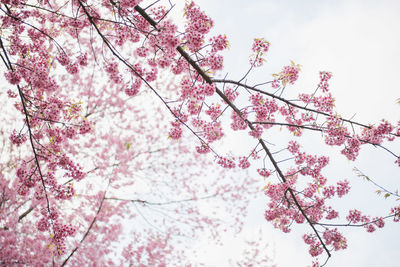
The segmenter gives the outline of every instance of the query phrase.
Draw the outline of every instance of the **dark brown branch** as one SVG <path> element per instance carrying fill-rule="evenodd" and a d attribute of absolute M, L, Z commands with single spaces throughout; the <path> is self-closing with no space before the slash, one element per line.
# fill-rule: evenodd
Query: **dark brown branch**
<path fill-rule="evenodd" d="M 19 222 L 25 217 L 33 211 L 35 207 L 31 207 L 19 216 L 18 221 Z"/>
<path fill-rule="evenodd" d="M 6 7 L 8 12 L 7 12 L 1 8 L 0 9 L 2 11 L 8 16 L 13 19 L 22 23 L 34 29 L 42 34 L 48 38 L 52 41 L 53 41 L 55 45 L 65 53 L 65 52 L 61 45 L 59 45 L 57 41 L 52 37 L 42 30 L 33 25 L 30 24 L 12 15 L 11 16 L 11 11 L 9 10 L 7 6 Z"/>

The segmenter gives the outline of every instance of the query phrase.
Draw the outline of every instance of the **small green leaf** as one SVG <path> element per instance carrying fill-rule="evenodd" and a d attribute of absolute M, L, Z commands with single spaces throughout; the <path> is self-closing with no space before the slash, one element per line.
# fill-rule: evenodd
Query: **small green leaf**
<path fill-rule="evenodd" d="M 125 144 L 126 149 L 129 150 L 132 144 L 129 142 Z"/>

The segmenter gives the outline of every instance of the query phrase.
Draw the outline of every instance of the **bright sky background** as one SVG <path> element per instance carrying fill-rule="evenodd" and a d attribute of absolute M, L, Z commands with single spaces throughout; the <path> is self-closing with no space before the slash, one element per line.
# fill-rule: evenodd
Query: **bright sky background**
<path fill-rule="evenodd" d="M 303 66 L 300 78 L 289 90 L 312 92 L 319 81 L 319 70 L 332 71 L 334 76 L 330 83 L 332 92 L 336 99 L 336 108 L 343 116 L 348 118 L 356 114 L 355 120 L 365 123 L 374 123 L 385 117 L 392 122 L 400 120 L 400 105 L 395 102 L 400 96 L 399 84 L 400 70 L 400 1 L 332 0 L 306 0 L 302 1 L 278 0 L 199 0 L 195 2 L 213 18 L 215 25 L 214 33 L 225 33 L 230 41 L 231 48 L 225 55 L 225 70 L 231 79 L 241 77 L 248 68 L 248 57 L 253 37 L 263 37 L 271 43 L 265 68 L 257 71 L 249 78 L 249 83 L 270 80 L 271 74 L 276 73 L 291 60 Z M 370 148 L 363 148 L 358 162 L 349 162 L 335 150 L 325 147 L 323 152 L 331 155 L 331 165 L 325 172 L 328 177 L 347 178 L 351 182 L 352 190 L 348 197 L 341 200 L 340 205 L 345 208 L 356 207 L 367 211 L 374 216 L 387 214 L 389 209 L 396 202 L 379 198 L 374 192 L 377 188 L 366 182 L 361 181 L 351 170 L 355 166 L 383 185 L 393 190 L 399 187 L 400 171 L 393 163 L 394 159 L 381 150 Z M 400 224 L 389 223 L 382 229 L 370 234 L 363 229 L 346 229 L 349 248 L 334 254 L 327 266 L 398 266 L 398 241 L 400 237 Z M 277 266 L 306 266 L 311 263 L 306 246 L 301 239 L 300 228 L 295 228 L 291 234 L 282 234 L 263 219 L 265 204 L 261 196 L 250 205 L 248 223 L 244 233 L 252 236 L 262 226 L 265 240 L 271 244 Z M 240 242 L 227 238 L 225 248 L 208 247 L 204 256 L 210 259 L 210 266 L 226 266 L 225 259 L 231 256 Z M 179 10 L 184 0 L 177 2 Z M 399 145 L 394 152 L 400 153 Z M 208 246 L 203 244 L 203 250 Z"/>

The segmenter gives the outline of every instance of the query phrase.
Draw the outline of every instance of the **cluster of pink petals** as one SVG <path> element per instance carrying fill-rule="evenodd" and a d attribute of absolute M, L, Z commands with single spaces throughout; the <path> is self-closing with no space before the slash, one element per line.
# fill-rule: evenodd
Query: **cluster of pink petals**
<path fill-rule="evenodd" d="M 252 47 L 251 50 L 256 54 L 253 54 L 250 58 L 250 64 L 255 67 L 259 67 L 262 66 L 265 60 L 264 55 L 265 54 L 268 52 L 270 45 L 270 43 L 262 38 L 255 38 L 253 41 Z"/>
<path fill-rule="evenodd" d="M 16 130 L 13 130 L 13 131 L 9 138 L 12 143 L 13 144 L 19 146 L 27 140 L 27 139 L 25 134 L 17 133 Z"/>
<path fill-rule="evenodd" d="M 318 86 L 322 89 L 323 92 L 327 92 L 329 89 L 329 85 L 328 81 L 332 78 L 332 74 L 331 72 L 321 71 L 320 74 L 320 82 Z"/>

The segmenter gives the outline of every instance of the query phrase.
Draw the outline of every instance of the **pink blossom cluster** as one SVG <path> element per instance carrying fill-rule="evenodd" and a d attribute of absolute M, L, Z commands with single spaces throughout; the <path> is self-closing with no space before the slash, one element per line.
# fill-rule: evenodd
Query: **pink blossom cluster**
<path fill-rule="evenodd" d="M 306 176 L 310 176 L 314 178 L 318 178 L 321 174 L 321 170 L 329 163 L 329 158 L 325 156 L 320 156 L 320 157 L 309 155 L 304 152 L 299 151 L 300 145 L 295 141 L 290 141 L 288 147 L 289 152 L 295 156 L 294 161 L 297 166 L 298 166 L 300 174 Z"/>
<path fill-rule="evenodd" d="M 324 240 L 325 245 L 332 246 L 334 250 L 339 250 L 348 248 L 347 247 L 347 241 L 345 237 L 340 233 L 337 231 L 337 227 L 333 229 L 327 229 L 323 232 L 322 236 Z M 309 245 L 309 251 L 310 255 L 314 257 L 318 256 L 323 253 L 323 249 L 322 244 L 318 241 L 316 236 L 311 234 L 307 234 L 303 236 L 303 238 L 304 242 Z M 320 265 L 316 262 L 314 266 L 318 266 Z"/>
<path fill-rule="evenodd" d="M 305 103 L 310 104 L 311 104 L 315 107 L 317 111 L 324 112 L 331 114 L 333 114 L 333 109 L 335 105 L 334 104 L 335 100 L 329 92 L 327 92 L 327 93 L 321 96 L 315 96 L 308 94 L 299 94 L 299 99 Z"/>
<path fill-rule="evenodd" d="M 83 55 L 79 56 L 76 62 L 71 62 L 71 60 L 69 56 L 64 52 L 58 55 L 56 59 L 61 65 L 65 67 L 66 71 L 70 74 L 77 74 L 79 70 L 79 66 L 87 66 L 87 56 Z"/>
<path fill-rule="evenodd" d="M 362 133 L 361 136 L 361 140 L 371 142 L 369 143 L 377 144 L 381 144 L 385 139 L 389 141 L 390 141 L 394 140 L 394 136 L 391 135 L 394 129 L 395 129 L 393 125 L 387 121 L 386 120 L 382 120 L 382 122 L 377 126 L 372 126 L 368 129 L 369 128 L 364 128 Z"/>
<path fill-rule="evenodd" d="M 294 65 L 290 66 L 285 66 L 281 72 L 280 73 L 280 79 L 283 85 L 285 86 L 287 83 L 292 84 L 298 79 L 298 75 L 300 68 Z"/>
<path fill-rule="evenodd" d="M 270 44 L 268 41 L 264 40 L 264 38 L 255 38 L 253 41 L 252 47 L 251 49 L 254 53 L 254 54 L 250 56 L 250 64 L 254 67 L 258 67 L 262 66 L 265 60 L 264 55 L 265 54 L 268 52 Z"/>
<path fill-rule="evenodd" d="M 326 128 L 324 130 L 325 134 L 325 143 L 334 146 L 338 146 L 345 145 L 341 152 L 344 155 L 350 160 L 355 160 L 358 155 L 360 150 L 360 146 L 367 143 L 376 144 L 381 144 L 384 140 L 393 141 L 395 136 L 393 132 L 395 128 L 388 122 L 383 120 L 378 126 L 371 126 L 368 128 L 363 128 L 361 135 L 355 135 L 351 136 L 347 128 L 343 124 L 343 120 L 339 117 L 331 116 L 327 118 Z"/>
<path fill-rule="evenodd" d="M 270 43 L 262 38 L 255 38 L 253 42 L 252 48 L 251 50 L 256 53 L 267 53 L 269 49 Z"/>
<path fill-rule="evenodd" d="M 337 228 L 333 228 L 335 229 L 329 229 L 325 230 L 323 234 L 323 238 L 325 239 L 325 244 L 327 245 L 331 245 L 333 246 L 335 250 L 345 249 L 347 248 L 347 244 L 346 239 L 342 234 L 338 232 Z"/>
<path fill-rule="evenodd" d="M 12 143 L 13 144 L 19 146 L 27 140 L 27 139 L 25 134 L 17 133 L 16 130 L 13 130 L 13 131 L 9 138 Z"/>
<path fill-rule="evenodd" d="M 73 183 L 65 181 L 72 179 L 78 181 L 82 180 L 87 174 L 68 154 L 77 154 L 72 142 L 80 136 L 91 131 L 91 123 L 82 114 L 81 104 L 70 101 L 68 88 L 62 88 L 64 77 L 51 76 L 56 72 L 53 68 L 63 68 L 67 76 L 73 77 L 81 69 L 88 65 L 88 56 L 84 51 L 75 60 L 71 60 L 72 52 L 67 49 L 61 53 L 54 51 L 51 46 L 46 45 L 47 37 L 43 34 L 48 30 L 44 28 L 42 33 L 32 29 L 26 31 L 22 24 L 9 21 L 20 30 L 10 34 L 10 55 L 15 56 L 15 67 L 14 72 L 9 72 L 5 74 L 7 80 L 12 84 L 18 84 L 18 90 L 24 105 L 24 109 L 21 102 L 15 106 L 23 116 L 28 118 L 23 127 L 30 128 L 24 134 L 13 131 L 10 137 L 11 144 L 20 145 L 29 138 L 31 142 L 31 153 L 25 157 L 21 157 L 15 162 L 16 177 L 12 186 L 15 193 L 13 202 L 20 200 L 19 207 L 27 207 L 22 203 L 31 203 L 33 211 L 38 206 L 46 206 L 40 219 L 32 219 L 33 225 L 51 237 L 51 242 L 47 242 L 56 254 L 65 253 L 65 239 L 74 233 L 75 229 L 63 223 L 66 219 L 59 210 L 59 201 L 69 200 L 75 195 Z M 78 23 L 73 25 L 65 25 L 65 33 L 70 34 L 69 28 L 74 27 L 73 36 L 80 30 L 75 27 L 82 27 L 86 25 Z M 32 229 L 28 230 L 18 226 L 16 221 L 13 231 L 17 230 L 31 236 Z M 118 76 L 118 70 L 115 71 L 116 63 L 107 69 L 111 76 Z M 29 16 L 36 17 L 35 12 L 26 12 L 20 19 L 24 19 Z M 40 253 L 34 256 L 43 257 L 43 263 L 46 263 L 45 257 Z M 10 91 L 9 96 L 14 98 L 18 95 Z M 21 40 L 22 36 L 28 37 L 27 42 Z M 46 251 L 42 248 L 35 251 Z M 41 18 L 46 22 L 46 16 Z M 57 32 L 49 34 L 56 36 Z M 71 83 L 71 88 L 77 85 Z M 55 19 L 55 23 L 61 22 Z M 39 242 L 33 242 L 38 246 Z"/>
<path fill-rule="evenodd" d="M 252 110 L 256 113 L 255 117 L 256 121 L 261 122 L 274 122 L 275 120 L 275 115 L 279 108 L 275 100 L 271 99 L 265 99 L 261 96 L 262 95 L 258 93 L 250 96 L 250 101 L 253 105 Z M 270 128 L 274 125 L 268 124 L 263 124 L 262 126 L 266 129 Z"/>
<path fill-rule="evenodd" d="M 210 152 L 210 150 L 209 146 L 205 143 L 203 142 L 200 146 L 196 146 L 196 151 L 201 154 L 205 154 L 209 152 Z"/>
<path fill-rule="evenodd" d="M 186 99 L 188 98 L 192 100 L 204 100 L 206 96 L 210 96 L 214 94 L 215 90 L 215 85 L 205 84 L 207 83 L 201 84 L 196 84 L 191 81 L 187 78 L 184 78 L 181 82 L 181 97 L 182 99 Z"/>
<path fill-rule="evenodd" d="M 80 55 L 79 55 L 77 59 L 78 64 L 81 66 L 86 67 L 88 64 L 88 60 L 87 53 L 85 53 Z"/>
<path fill-rule="evenodd" d="M 122 79 L 119 73 L 118 66 L 119 65 L 115 62 L 111 62 L 105 66 L 105 71 L 108 73 L 110 80 L 114 82 L 115 83 L 121 83 L 122 81 Z"/>
<path fill-rule="evenodd" d="M 183 69 L 187 68 L 188 63 L 185 61 L 181 59 L 179 60 L 178 60 L 172 64 L 171 69 L 172 73 L 176 75 L 182 74 L 181 73 L 185 70 Z"/>
<path fill-rule="evenodd" d="M 234 158 L 230 157 L 229 158 L 225 157 L 218 157 L 217 163 L 222 167 L 224 168 L 231 169 L 236 167 L 235 160 Z"/>
<path fill-rule="evenodd" d="M 336 191 L 339 198 L 345 195 L 349 192 L 350 189 L 349 182 L 346 180 L 342 181 L 339 181 L 337 184 L 337 186 Z"/>
<path fill-rule="evenodd" d="M 255 125 L 253 131 L 252 129 L 249 133 L 249 135 L 257 139 L 260 139 L 263 132 L 263 128 L 259 125 Z"/>
<path fill-rule="evenodd" d="M 21 76 L 19 72 L 11 71 L 4 73 L 5 77 L 9 83 L 15 85 L 19 84 L 21 80 Z"/>
<path fill-rule="evenodd" d="M 231 124 L 231 128 L 236 131 L 241 130 L 245 130 L 247 127 L 247 123 L 245 120 L 247 119 L 248 115 L 248 114 L 245 109 L 244 111 L 241 112 L 240 116 L 235 112 L 233 110 L 231 117 L 232 121 Z"/>
<path fill-rule="evenodd" d="M 38 230 L 43 232 L 46 231 L 50 231 L 52 234 L 50 239 L 51 245 L 54 245 L 53 253 L 57 255 L 61 255 L 65 253 L 66 247 L 65 242 L 67 237 L 75 234 L 76 229 L 70 225 L 63 224 L 59 222 L 59 218 L 60 214 L 58 210 L 51 208 L 49 211 L 47 208 L 43 208 L 41 211 L 42 218 L 38 221 L 37 226 Z"/>
<path fill-rule="evenodd" d="M 19 194 L 22 195 L 27 195 L 29 192 L 30 188 L 32 188 L 40 181 L 40 177 L 37 169 L 32 167 L 31 165 L 28 165 L 24 163 L 17 169 L 16 174 L 17 177 L 19 182 Z"/>
<path fill-rule="evenodd" d="M 239 162 L 238 166 L 243 169 L 246 169 L 250 167 L 250 164 L 247 157 L 239 157 Z"/>
<path fill-rule="evenodd" d="M 209 56 L 205 62 L 207 64 L 201 64 L 204 66 L 208 66 L 212 71 L 221 70 L 223 67 L 223 56 L 217 54 L 213 54 Z"/>
<path fill-rule="evenodd" d="M 19 95 L 18 94 L 14 92 L 10 89 L 8 91 L 7 89 L 7 94 L 9 98 L 15 98 Z"/>
<path fill-rule="evenodd" d="M 331 220 L 339 217 L 339 213 L 330 206 L 327 206 L 326 200 L 336 197 L 342 197 L 350 191 L 349 181 L 345 180 L 337 182 L 336 186 L 326 184 L 327 180 L 320 171 L 328 164 L 329 160 L 327 156 L 312 156 L 300 151 L 300 144 L 294 141 L 290 141 L 287 148 L 290 153 L 294 155 L 294 161 L 296 168 L 286 173 L 285 177 L 286 181 L 278 184 L 269 184 L 266 186 L 265 193 L 270 199 L 265 215 L 266 220 L 271 221 L 275 227 L 280 229 L 285 232 L 290 232 L 290 225 L 292 221 L 299 223 L 306 222 L 303 214 L 299 212 L 298 208 L 293 199 L 293 195 L 295 195 L 297 202 L 302 208 L 307 217 L 317 225 L 323 219 Z M 326 228 L 322 236 L 324 240 L 324 244 L 332 247 L 336 250 L 347 248 L 346 238 L 335 229 Z M 303 235 L 304 242 L 309 245 L 309 253 L 314 257 L 320 255 L 324 250 L 322 245 L 315 234 Z M 305 186 L 303 190 L 298 189 L 297 181 L 299 175 L 311 177 L 313 181 Z M 380 220 L 378 225 L 383 226 Z M 368 226 L 370 230 L 372 226 Z"/>
<path fill-rule="evenodd" d="M 211 42 L 212 48 L 211 52 L 214 53 L 227 49 L 229 45 L 229 43 L 227 39 L 226 35 L 217 35 L 219 36 L 211 37 L 209 41 Z"/>
<path fill-rule="evenodd" d="M 192 115 L 198 115 L 200 113 L 201 109 L 201 104 L 198 103 L 198 101 L 192 99 L 192 100 L 189 101 L 187 105 L 187 109 L 189 114 Z"/>
<path fill-rule="evenodd" d="M 156 6 L 152 8 L 151 8 L 149 12 L 149 13 L 154 20 L 157 21 L 162 20 L 166 16 L 168 11 L 165 6 Z"/>
<path fill-rule="evenodd" d="M 360 224 L 365 228 L 367 232 L 374 232 L 376 229 L 376 227 L 381 228 L 385 225 L 384 221 L 382 217 L 378 217 L 374 218 L 371 220 L 369 216 L 363 215 L 362 215 L 361 211 L 354 209 L 355 210 L 350 210 L 348 216 L 346 216 L 346 218 L 349 222 L 349 224 Z"/>
<path fill-rule="evenodd" d="M 125 93 L 129 96 L 132 97 L 138 94 L 139 92 L 139 90 L 142 84 L 142 80 L 138 78 L 137 77 L 133 83 L 132 83 L 130 87 L 128 87 L 125 89 Z"/>
<path fill-rule="evenodd" d="M 183 130 L 182 132 L 181 123 L 177 120 L 173 122 L 171 122 L 171 123 L 173 127 L 170 129 L 169 133 L 169 137 L 172 139 L 177 140 L 181 138 L 182 136 Z"/>
<path fill-rule="evenodd" d="M 193 1 L 186 3 L 185 8 L 185 17 L 188 19 L 185 31 L 186 44 L 190 51 L 194 52 L 200 50 L 203 44 L 203 39 L 204 41 L 205 36 L 209 31 L 213 25 L 213 21 L 203 12 L 197 7 Z"/>
<path fill-rule="evenodd" d="M 400 220 L 400 206 L 396 206 L 398 207 L 395 207 L 391 209 L 391 213 L 394 217 L 393 218 L 394 222 L 399 222 Z"/>
<path fill-rule="evenodd" d="M 271 174 L 271 172 L 264 168 L 260 169 L 257 169 L 257 171 L 259 174 L 260 175 L 265 178 L 268 178 Z"/>
<path fill-rule="evenodd" d="M 320 82 L 318 86 L 322 89 L 323 92 L 327 92 L 329 89 L 329 85 L 328 81 L 332 78 L 332 74 L 331 72 L 321 71 L 320 74 Z"/>
<path fill-rule="evenodd" d="M 209 143 L 213 142 L 222 138 L 224 134 L 223 131 L 222 127 L 220 122 L 210 122 L 208 123 L 204 122 L 200 124 L 203 131 L 202 135 L 204 136 Z"/>
<path fill-rule="evenodd" d="M 168 66 L 172 63 L 172 59 L 173 57 L 176 53 L 176 47 L 180 44 L 180 40 L 176 35 L 177 30 L 177 26 L 170 21 L 168 20 L 163 20 L 159 25 L 160 30 L 154 43 L 150 43 L 152 47 L 158 46 L 163 48 L 163 54 L 164 62 L 166 59 L 167 63 L 163 63 L 159 64 L 161 66 L 160 67 L 164 68 Z M 150 37 L 150 41 L 153 40 Z"/>
<path fill-rule="evenodd" d="M 274 79 L 272 88 L 278 88 L 281 83 L 284 88 L 287 84 L 291 84 L 292 85 L 297 81 L 299 72 L 300 72 L 301 66 L 292 62 L 291 61 L 291 65 L 285 66 L 283 67 L 282 71 L 277 74 L 273 74 Z"/>
<path fill-rule="evenodd" d="M 349 133 L 346 127 L 343 126 L 343 121 L 338 117 L 337 117 L 332 116 L 327 118 L 326 128 L 325 133 L 327 134 L 325 137 L 325 143 L 331 146 L 339 146 L 344 144 L 346 140 L 346 136 L 349 136 Z"/>
<path fill-rule="evenodd" d="M 82 180 L 85 176 L 86 174 L 82 171 L 82 167 L 78 164 L 73 162 L 70 158 L 64 155 L 58 158 L 58 166 L 65 170 L 67 172 L 63 175 L 66 177 L 71 178 L 78 181 Z"/>
<path fill-rule="evenodd" d="M 240 93 L 230 87 L 227 87 L 224 91 L 225 96 L 232 102 L 234 102 L 237 97 L 239 94 Z"/>
<path fill-rule="evenodd" d="M 322 236 L 324 240 L 325 245 L 331 245 L 334 249 L 335 250 L 346 249 L 347 247 L 347 241 L 345 237 L 340 233 L 338 232 L 337 228 L 333 228 L 335 229 L 327 229 L 323 232 Z M 321 254 L 323 251 L 322 245 L 315 235 L 309 234 L 304 234 L 303 237 L 304 242 L 309 245 L 309 251 L 311 256 L 315 257 Z"/>
<path fill-rule="evenodd" d="M 292 111 L 292 116 L 286 116 L 285 119 L 288 124 L 287 129 L 291 132 L 292 132 L 294 136 L 301 136 L 303 132 L 303 129 L 300 127 L 295 127 L 298 126 L 302 126 L 303 122 L 302 118 L 297 119 L 293 117 L 296 112 L 297 114 L 297 110 L 293 110 L 295 111 Z"/>
<path fill-rule="evenodd" d="M 135 31 L 132 30 L 128 27 L 124 25 L 113 25 L 113 29 L 114 35 L 113 42 L 114 40 L 115 45 L 120 47 L 124 45 L 127 41 L 136 42 L 138 42 L 140 39 L 139 34 Z"/>
<path fill-rule="evenodd" d="M 141 0 L 121 0 L 120 2 L 121 8 L 126 9 L 134 8 L 137 5 L 141 2 L 143 1 Z"/>

